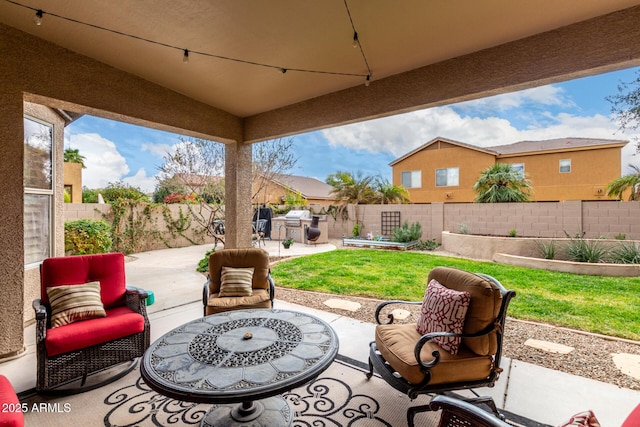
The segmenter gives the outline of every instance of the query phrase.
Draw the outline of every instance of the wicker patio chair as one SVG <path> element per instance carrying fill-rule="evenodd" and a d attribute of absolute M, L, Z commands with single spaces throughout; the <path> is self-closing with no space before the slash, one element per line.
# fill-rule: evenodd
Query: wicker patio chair
<path fill-rule="evenodd" d="M 205 316 L 231 310 L 258 308 L 272 308 L 275 291 L 275 285 L 270 274 L 269 254 L 266 250 L 259 248 L 244 248 L 240 249 L 225 249 L 213 252 L 209 257 L 209 270 L 208 279 L 203 288 L 203 303 Z"/>
<path fill-rule="evenodd" d="M 55 393 L 76 393 L 91 390 L 118 379 L 136 367 L 137 360 L 150 345 L 150 326 L 145 304 L 147 291 L 126 286 L 124 263 L 124 255 L 119 253 L 46 258 L 41 265 L 41 297 L 33 302 L 36 317 L 37 391 Z M 87 384 L 87 378 L 117 365 L 121 366 L 102 375 L 97 375 Z M 77 379 L 81 385 L 76 386 Z"/>
<path fill-rule="evenodd" d="M 368 379 L 372 376 L 375 369 L 386 382 L 412 399 L 421 394 L 437 394 L 454 391 L 494 385 L 502 371 L 500 365 L 504 325 L 508 305 L 515 292 L 507 290 L 495 279 L 489 276 L 445 267 L 437 267 L 429 272 L 427 289 L 424 302 L 387 301 L 378 305 L 375 315 L 377 323 L 374 340 L 370 345 Z M 453 318 L 448 307 L 456 306 L 443 295 L 463 295 L 466 302 L 466 309 L 460 312 L 459 322 L 462 333 L 435 331 L 420 334 L 416 323 L 395 324 L 392 312 L 388 314 L 388 320 L 384 325 L 380 318 L 383 310 L 388 311 L 391 304 L 423 304 L 421 310 L 427 314 L 437 311 L 438 316 L 448 316 L 446 322 Z M 410 407 L 407 413 L 408 426 L 414 426 L 414 414 L 430 410 L 429 405 Z M 477 396 L 467 400 L 479 404 L 486 404 L 498 415 L 497 409 L 491 397 Z M 439 295 L 430 290 L 433 280 L 444 291 Z M 456 352 L 452 349 L 447 341 L 452 338 L 458 339 Z"/>

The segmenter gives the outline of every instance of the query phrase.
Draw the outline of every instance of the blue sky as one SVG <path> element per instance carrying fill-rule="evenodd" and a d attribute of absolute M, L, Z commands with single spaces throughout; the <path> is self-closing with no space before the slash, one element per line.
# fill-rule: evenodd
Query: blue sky
<path fill-rule="evenodd" d="M 525 140 L 538 140 L 566 137 L 584 137 L 627 140 L 631 141 L 623 150 L 621 162 L 623 174 L 629 172 L 627 165 L 631 163 L 640 166 L 640 156 L 635 155 L 635 140 L 639 135 L 619 132 L 616 124 L 610 117 L 610 104 L 604 99 L 608 95 L 615 94 L 620 81 L 633 81 L 637 68 L 620 71 L 447 106 L 433 108 L 294 136 L 295 152 L 299 159 L 290 174 L 317 178 L 324 181 L 328 174 L 341 170 L 356 172 L 361 171 L 366 175 L 379 175 L 391 180 L 390 162 L 438 136 L 482 147 L 512 143 Z M 103 188 L 110 182 L 122 181 L 151 193 L 157 182 L 155 178 L 164 156 L 180 142 L 180 135 L 84 115 L 65 129 L 65 148 L 79 149 L 87 167 L 83 172 L 83 184 L 90 188 Z"/>

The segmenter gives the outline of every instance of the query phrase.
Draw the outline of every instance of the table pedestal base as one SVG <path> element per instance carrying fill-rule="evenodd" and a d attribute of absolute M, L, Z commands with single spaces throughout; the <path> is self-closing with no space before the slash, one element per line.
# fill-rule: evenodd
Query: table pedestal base
<path fill-rule="evenodd" d="M 239 427 L 243 426 L 260 427 L 277 427 L 281 426 L 286 427 L 291 426 L 293 418 L 292 412 L 288 404 L 285 399 L 279 396 L 275 396 L 261 400 L 249 402 L 245 402 L 241 404 L 217 404 L 212 406 L 205 416 L 201 423 L 201 427 Z"/>

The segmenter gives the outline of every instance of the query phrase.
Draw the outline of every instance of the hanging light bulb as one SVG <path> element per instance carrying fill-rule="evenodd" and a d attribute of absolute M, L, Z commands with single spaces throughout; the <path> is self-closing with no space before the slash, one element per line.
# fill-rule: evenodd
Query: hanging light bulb
<path fill-rule="evenodd" d="M 188 49 L 184 49 L 184 53 L 183 55 L 182 62 L 186 64 L 189 62 L 189 53 Z"/>
<path fill-rule="evenodd" d="M 284 75 L 287 71 L 287 69 L 285 68 L 280 68 L 279 70 L 282 75 Z"/>
<path fill-rule="evenodd" d="M 369 87 L 370 83 L 370 80 L 371 76 L 369 75 L 366 76 L 365 86 L 368 87 Z"/>
<path fill-rule="evenodd" d="M 353 48 L 357 48 L 359 44 L 358 33 L 356 32 L 354 32 L 353 38 L 353 42 L 352 44 Z"/>
<path fill-rule="evenodd" d="M 38 9 L 35 14 L 33 18 L 33 21 L 35 25 L 39 26 L 42 24 L 43 12 L 42 10 Z"/>

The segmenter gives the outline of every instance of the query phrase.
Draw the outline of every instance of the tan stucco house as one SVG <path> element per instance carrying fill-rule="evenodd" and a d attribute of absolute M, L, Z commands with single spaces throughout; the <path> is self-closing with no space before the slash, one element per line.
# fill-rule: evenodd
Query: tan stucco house
<path fill-rule="evenodd" d="M 483 170 L 496 163 L 508 163 L 530 180 L 533 187 L 532 201 L 599 200 L 611 200 L 606 195 L 606 185 L 621 175 L 621 150 L 629 141 L 580 138 L 563 138 L 540 141 L 524 141 L 506 145 L 487 147 L 478 147 L 449 139 L 438 137 L 391 162 L 394 186 L 402 184 L 409 192 L 411 203 L 446 202 L 472 202 L 476 195 L 472 188 Z"/>
<path fill-rule="evenodd" d="M 292 175 L 278 174 L 267 181 L 257 193 L 253 200 L 261 204 L 268 204 L 278 205 L 283 204 L 288 194 L 292 193 L 296 193 L 309 204 L 327 206 L 333 203 L 334 199 L 331 193 L 333 188 L 329 185 L 315 178 Z"/>

